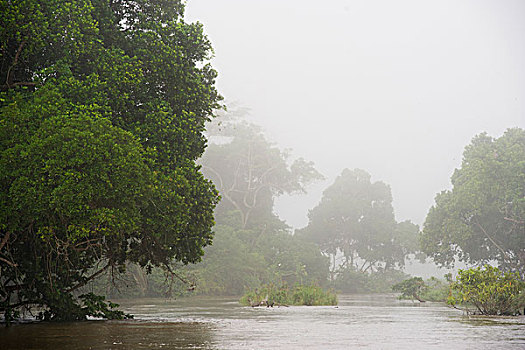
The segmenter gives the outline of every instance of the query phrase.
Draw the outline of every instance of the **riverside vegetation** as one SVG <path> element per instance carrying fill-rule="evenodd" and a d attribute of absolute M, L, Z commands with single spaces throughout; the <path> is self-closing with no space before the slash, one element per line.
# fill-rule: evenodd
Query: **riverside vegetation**
<path fill-rule="evenodd" d="M 242 305 L 255 307 L 256 306 L 265 306 L 269 307 L 278 306 L 301 305 L 310 306 L 333 305 L 337 305 L 337 295 L 332 291 L 326 291 L 316 285 L 296 285 L 290 288 L 286 283 L 279 286 L 272 284 L 267 284 L 246 293 L 241 297 L 240 302 Z"/>
<path fill-rule="evenodd" d="M 332 251 L 340 251 L 336 245 L 353 235 L 326 237 L 324 242 L 314 241 L 304 234 L 291 235 L 286 226 L 273 213 L 273 201 L 281 192 L 264 192 L 265 189 L 282 188 L 279 183 L 293 178 L 290 167 L 286 166 L 286 156 L 268 142 L 255 125 L 247 124 L 232 111 L 215 120 L 225 128 L 220 131 L 216 124 L 210 127 L 210 134 L 223 137 L 218 144 L 211 143 L 203 161 L 203 167 L 231 199 L 220 203 L 216 211 L 215 243 L 207 248 L 203 262 L 196 265 L 180 266 L 176 271 L 182 279 L 197 287 L 188 289 L 188 284 L 160 270 L 154 270 L 148 275 L 138 268 L 129 268 L 128 282 L 141 281 L 141 290 L 121 288 L 120 291 L 138 296 L 177 296 L 190 294 L 239 295 L 246 293 L 254 303 L 265 299 L 266 294 L 258 292 L 268 285 L 279 286 L 284 280 L 289 286 L 311 284 L 344 293 L 387 293 L 393 290 L 401 293 L 400 298 L 428 301 L 446 302 L 451 292 L 451 276 L 445 281 L 432 278 L 425 281 L 419 278 L 411 278 L 400 269 L 407 256 L 425 258 L 418 254 L 417 240 L 420 236 L 418 227 L 410 222 L 404 222 L 391 226 L 391 219 L 386 215 L 388 226 L 381 226 L 379 221 L 366 224 L 347 220 L 340 224 L 341 232 L 367 232 L 375 226 L 395 228 L 391 239 L 400 249 L 385 250 L 393 255 L 383 255 L 384 262 L 376 261 L 371 264 L 359 259 L 359 254 L 366 255 L 367 250 L 356 243 L 354 254 L 349 254 L 343 265 L 333 265 L 333 257 L 321 249 L 323 245 L 328 248 L 331 241 L 334 245 Z M 254 179 L 277 170 L 259 160 L 271 158 L 270 154 L 276 157 L 272 162 L 282 164 L 281 170 L 282 178 L 267 178 L 260 190 L 268 197 L 259 197 L 252 207 L 244 207 L 243 198 L 235 199 L 228 191 L 233 183 L 237 188 L 235 195 L 243 192 L 248 199 L 253 195 L 258 184 L 243 183 L 244 176 L 238 176 L 242 172 L 248 175 L 250 167 Z M 344 177 L 355 179 L 343 184 L 343 179 L 335 180 L 339 187 L 332 192 L 350 191 L 348 196 L 341 196 L 342 200 L 351 196 L 352 186 L 357 193 L 371 191 L 373 187 L 366 182 L 366 173 L 347 171 Z M 326 210 L 328 218 L 337 209 L 344 213 L 352 213 L 351 209 L 335 206 Z M 261 154 L 252 159 L 252 165 L 242 159 L 250 159 L 246 152 L 251 149 L 252 155 Z M 231 157 L 230 166 L 221 166 L 221 160 Z M 366 207 L 362 202 L 353 207 L 364 211 Z M 167 287 L 162 285 L 165 280 L 172 282 Z M 247 297 L 243 297 L 243 303 L 248 305 Z M 262 175 L 255 175 L 255 168 Z M 385 189 L 378 184 L 377 189 Z M 245 211 L 243 215 L 237 207 Z"/>
<path fill-rule="evenodd" d="M 457 278 L 455 282 L 451 284 L 451 293 L 446 303 L 456 308 L 460 305 L 468 314 L 493 315 L 504 315 L 508 316 L 521 314 L 525 314 L 525 282 L 522 281 L 518 273 L 504 272 L 497 268 L 486 264 L 483 268 L 479 267 L 466 270 L 460 270 Z"/>
<path fill-rule="evenodd" d="M 448 274 L 446 282 L 433 278 L 425 281 L 420 277 L 412 277 L 392 286 L 393 291 L 400 292 L 399 298 L 417 300 L 421 302 L 430 301 L 446 302 L 449 306 L 463 310 L 469 314 L 490 315 L 502 315 L 509 316 L 521 314 L 525 314 L 525 284 L 518 273 L 504 272 L 495 267 L 486 264 L 483 268 L 479 267 L 460 270 L 454 282 Z"/>
<path fill-rule="evenodd" d="M 108 274 L 115 280 L 131 262 L 148 271 L 157 266 L 169 271 L 172 263 L 193 264 L 201 259 L 203 248 L 212 242 L 213 210 L 219 198 L 214 185 L 203 176 L 197 163 L 206 146 L 205 123 L 221 105 L 221 97 L 215 89 L 216 72 L 209 65 L 212 49 L 200 23 L 185 23 L 183 0 L 98 1 L 82 0 L 15 0 L 0 3 L 0 149 L 0 310 L 7 320 L 15 318 L 19 310 L 37 306 L 46 320 L 66 321 L 83 320 L 88 316 L 121 317 L 120 313 L 104 312 L 113 305 L 82 290 L 91 282 Z"/>

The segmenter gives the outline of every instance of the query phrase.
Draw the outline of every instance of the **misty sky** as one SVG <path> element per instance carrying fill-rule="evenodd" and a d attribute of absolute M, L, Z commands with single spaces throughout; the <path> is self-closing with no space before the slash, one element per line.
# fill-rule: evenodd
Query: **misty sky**
<path fill-rule="evenodd" d="M 311 187 L 308 195 L 282 198 L 278 201 L 277 213 L 295 228 L 307 225 L 307 212 L 319 202 L 323 191 L 344 168 L 361 168 L 371 173 L 373 181 L 382 180 L 392 187 L 396 218 L 422 224 L 436 193 L 450 187 L 450 175 L 460 165 L 463 149 L 475 134 L 485 131 L 498 138 L 507 127 L 525 127 L 525 1 L 517 0 L 382 1 L 308 0 L 187 0 L 186 20 L 202 22 L 215 50 L 214 67 L 219 71 L 218 88 L 227 101 L 233 101 L 251 109 L 251 121 L 262 126 L 268 138 L 283 148 L 291 148 L 294 156 L 314 161 L 318 170 L 328 179 Z"/>

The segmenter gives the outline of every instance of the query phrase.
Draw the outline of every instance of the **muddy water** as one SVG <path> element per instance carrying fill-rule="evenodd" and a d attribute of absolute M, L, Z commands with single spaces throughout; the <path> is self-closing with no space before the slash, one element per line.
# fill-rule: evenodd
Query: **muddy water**
<path fill-rule="evenodd" d="M 135 314 L 136 319 L 131 321 L 109 322 L 96 321 L 79 323 L 17 325 L 6 329 L 0 329 L 0 349 L 244 349 L 465 349 L 525 349 L 525 317 L 466 317 L 459 311 L 448 308 L 440 304 L 430 303 L 422 304 L 396 300 L 392 295 L 376 296 L 340 296 L 339 306 L 316 307 L 253 308 L 240 306 L 236 300 L 227 298 L 196 298 L 176 300 L 140 300 L 121 302 L 125 311 Z"/>

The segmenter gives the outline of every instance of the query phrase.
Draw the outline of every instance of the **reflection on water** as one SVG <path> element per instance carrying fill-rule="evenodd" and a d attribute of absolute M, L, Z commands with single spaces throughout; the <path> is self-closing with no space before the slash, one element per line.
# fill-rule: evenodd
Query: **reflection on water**
<path fill-rule="evenodd" d="M 211 345 L 209 326 L 205 323 L 185 322 L 162 323 L 136 322 L 103 322 L 94 321 L 86 323 L 44 324 L 26 325 L 19 325 L 6 329 L 0 330 L 0 349 L 98 349 L 210 349 Z"/>
<path fill-rule="evenodd" d="M 396 300 L 392 295 L 361 296 L 341 296 L 339 306 L 308 307 L 254 308 L 240 306 L 234 299 L 206 298 L 196 298 L 176 300 L 140 300 L 121 302 L 125 311 L 135 314 L 136 320 L 121 322 L 101 322 L 17 325 L 7 329 L 0 329 L 0 349 L 263 349 L 349 349 L 353 348 L 398 349 L 525 349 L 525 317 L 467 317 L 457 310 L 449 309 L 441 304 L 429 303 L 422 304 Z"/>

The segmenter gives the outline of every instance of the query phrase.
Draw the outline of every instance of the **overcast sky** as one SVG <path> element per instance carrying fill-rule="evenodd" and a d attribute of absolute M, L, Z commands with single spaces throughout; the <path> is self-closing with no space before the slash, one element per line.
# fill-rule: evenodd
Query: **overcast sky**
<path fill-rule="evenodd" d="M 346 168 L 360 168 L 370 172 L 374 181 L 382 180 L 392 187 L 396 218 L 422 224 L 437 192 L 450 187 L 450 175 L 460 165 L 463 149 L 476 134 L 485 131 L 498 138 L 509 127 L 525 127 L 525 0 L 439 0 L 434 1 L 352 0 L 187 0 L 186 20 L 202 22 L 215 50 L 212 63 L 219 73 L 218 88 L 227 101 L 234 101 L 252 110 L 250 120 L 262 126 L 268 138 L 283 148 L 291 148 L 294 156 L 314 161 L 318 169 L 328 180 L 311 187 L 308 195 L 280 199 L 277 204 L 278 214 L 296 229 L 307 224 L 307 212 L 319 202 L 323 191 Z"/>

